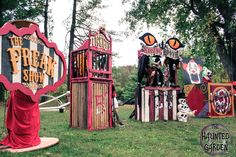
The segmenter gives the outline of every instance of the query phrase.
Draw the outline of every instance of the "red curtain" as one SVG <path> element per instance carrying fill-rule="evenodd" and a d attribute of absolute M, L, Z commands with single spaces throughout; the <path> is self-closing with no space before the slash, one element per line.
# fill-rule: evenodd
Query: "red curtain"
<path fill-rule="evenodd" d="M 40 144 L 40 138 L 38 134 L 40 129 L 40 113 L 39 109 L 38 102 L 34 102 L 30 97 L 17 90 L 18 91 L 13 91 L 10 93 L 10 97 L 8 100 L 7 105 L 7 109 L 6 126 L 8 130 L 8 134 L 0 143 L 4 145 L 8 146 L 12 148 L 25 148 L 35 146 L 39 144 Z"/>

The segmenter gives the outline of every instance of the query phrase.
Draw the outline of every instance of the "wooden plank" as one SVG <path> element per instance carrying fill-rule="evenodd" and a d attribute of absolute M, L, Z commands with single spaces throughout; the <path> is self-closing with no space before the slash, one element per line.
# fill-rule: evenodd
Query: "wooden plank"
<path fill-rule="evenodd" d="M 100 103 L 99 93 L 100 95 L 99 91 L 99 87 L 97 83 L 95 83 L 96 87 L 95 92 L 96 90 L 96 96 L 95 94 L 96 98 L 96 102 L 95 107 L 97 111 L 96 116 L 96 125 L 95 123 L 96 127 L 94 128 L 98 129 L 99 125 L 99 120 L 100 110 L 99 105 L 100 107 L 99 103 Z M 96 58 L 97 60 L 97 55 Z M 98 69 L 98 64 L 97 67 Z"/>
<path fill-rule="evenodd" d="M 154 95 L 154 90 L 149 90 L 149 106 L 148 104 L 149 108 L 149 122 L 154 121 L 155 121 L 155 117 L 154 114 L 155 116 L 154 103 L 155 105 L 154 98 L 155 98 Z"/>
<path fill-rule="evenodd" d="M 96 105 L 97 109 L 98 109 L 98 113 L 96 117 L 97 119 L 96 118 L 97 124 L 95 125 L 97 125 L 96 129 L 100 129 L 99 128 L 101 124 L 100 125 L 101 121 L 100 122 L 101 119 L 100 118 L 102 113 L 101 112 L 101 102 L 102 104 L 101 99 L 102 99 L 101 96 L 100 86 L 97 82 L 96 85 L 96 90 L 98 98 L 97 101 L 98 101 Z M 99 57 L 98 59 L 99 55 L 97 55 L 97 61 L 98 63 L 97 68 L 99 68 Z"/>
<path fill-rule="evenodd" d="M 76 93 L 77 92 L 72 92 L 72 127 L 77 127 L 77 123 L 76 125 L 77 121 L 77 109 L 78 99 L 75 98 L 77 98 Z M 72 86 L 72 91 L 77 91 L 78 90 L 77 87 L 78 89 L 78 84 L 77 83 L 73 83 Z"/>
<path fill-rule="evenodd" d="M 159 98 L 158 93 L 159 95 L 158 90 L 156 90 L 154 91 L 155 97 L 155 121 L 159 120 Z"/>
<path fill-rule="evenodd" d="M 172 105 L 173 109 L 173 120 L 177 120 L 177 91 L 175 90 L 173 90 L 173 107 Z"/>
<path fill-rule="evenodd" d="M 104 107 L 105 103 L 105 99 L 104 101 L 105 98 L 104 93 L 105 95 L 104 90 L 104 84 L 103 83 L 99 83 L 100 88 L 101 87 L 100 91 L 101 89 L 101 95 L 102 99 L 101 104 L 101 109 L 100 124 L 100 128 L 103 128 L 104 126 L 103 118 L 104 116 L 104 110 L 103 110 L 105 106 Z M 101 54 L 100 57 L 101 59 Z M 102 65 L 98 65 L 100 66 Z M 98 67 L 100 68 L 102 67 Z"/>
<path fill-rule="evenodd" d="M 141 121 L 144 121 L 144 116 L 145 116 L 144 112 L 145 102 L 145 91 L 144 93 L 145 89 L 143 88 L 142 87 L 141 93 L 142 97 L 141 104 Z"/>
<path fill-rule="evenodd" d="M 159 118 L 160 120 L 164 120 L 164 91 L 160 90 L 159 90 L 160 99 L 159 104 Z"/>
<path fill-rule="evenodd" d="M 81 116 L 84 116 L 80 113 L 82 113 L 82 106 L 81 95 L 83 91 L 84 90 L 80 87 L 82 87 L 82 83 L 78 83 L 78 87 L 77 91 L 74 92 L 77 93 L 78 104 L 76 105 L 78 106 L 77 109 L 77 115 L 78 121 L 77 119 L 77 124 L 79 128 L 82 128 L 82 121 L 83 117 Z"/>
<path fill-rule="evenodd" d="M 144 122 L 149 122 L 149 90 L 146 90 L 144 91 L 145 95 L 144 93 L 145 97 L 145 101 L 144 112 Z"/>
<path fill-rule="evenodd" d="M 72 107 L 73 115 L 73 127 L 76 127 L 76 122 L 75 124 L 76 120 L 76 109 L 77 105 L 75 104 L 77 104 L 76 100 L 77 102 L 75 93 L 73 93 L 73 98 L 72 96 L 73 102 L 73 109 Z M 73 85 L 72 91 L 76 90 L 77 85 L 75 82 Z"/>
<path fill-rule="evenodd" d="M 103 124 L 103 128 L 109 127 L 108 126 L 108 121 L 106 121 L 106 117 L 108 114 L 108 97 L 107 86 L 106 85 L 108 84 L 104 83 L 103 86 L 104 90 L 104 94 L 105 98 L 104 97 L 105 102 L 104 109 Z"/>
<path fill-rule="evenodd" d="M 88 105 L 87 96 L 87 92 L 88 88 L 87 87 L 87 83 L 83 83 L 84 85 L 84 92 L 82 100 L 83 106 L 83 117 L 84 121 L 83 119 L 84 128 L 87 128 L 88 118 L 87 119 L 88 115 Z"/>
<path fill-rule="evenodd" d="M 96 83 L 95 85 L 93 81 L 92 84 L 92 100 L 93 98 L 92 105 L 92 113 L 94 113 L 90 116 L 92 116 L 92 125 L 95 130 L 96 128 L 96 119 L 97 111 L 95 107 L 96 103 L 96 96 L 95 98 L 96 92 Z"/>
<path fill-rule="evenodd" d="M 168 120 L 168 106 L 167 97 L 168 91 L 165 90 L 164 93 L 164 120 Z"/>
<path fill-rule="evenodd" d="M 167 101 L 168 107 L 167 105 L 168 109 L 168 120 L 173 120 L 173 90 L 168 90 L 167 93 L 168 93 L 167 97 Z"/>

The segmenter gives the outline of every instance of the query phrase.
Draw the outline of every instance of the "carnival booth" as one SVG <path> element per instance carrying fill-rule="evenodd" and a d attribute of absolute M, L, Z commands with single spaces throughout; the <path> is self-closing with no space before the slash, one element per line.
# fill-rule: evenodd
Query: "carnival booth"
<path fill-rule="evenodd" d="M 135 118 L 143 122 L 148 122 L 160 120 L 177 120 L 177 113 L 178 93 L 180 93 L 181 89 L 177 84 L 177 70 L 179 67 L 179 49 L 183 46 L 180 41 L 176 38 L 171 38 L 165 42 L 157 43 L 157 41 L 153 35 L 149 33 L 145 33 L 144 35 L 139 38 L 142 42 L 142 49 L 138 51 L 138 56 L 139 60 L 138 65 L 138 86 L 136 92 Z"/>
<path fill-rule="evenodd" d="M 39 100 L 41 95 L 47 92 L 56 90 L 56 88 L 62 84 L 66 77 L 66 64 L 64 56 L 57 48 L 56 44 L 48 41 L 46 37 L 41 33 L 37 24 L 30 21 L 14 21 L 5 24 L 0 29 L 0 81 L 10 93 L 7 103 L 7 111 L 6 120 L 7 136 L 0 141 L 0 144 L 15 149 L 30 148 L 25 150 L 16 150 L 19 151 L 27 151 L 32 150 L 31 147 L 36 146 L 39 147 L 33 149 L 45 148 L 55 142 L 57 143 L 60 140 L 50 139 L 48 142 L 47 139 L 39 137 L 40 121 Z"/>
<path fill-rule="evenodd" d="M 92 32 L 90 31 L 88 40 L 85 40 L 81 47 L 75 51 L 71 52 L 70 76 L 71 80 L 70 86 L 71 91 L 70 122 L 70 126 L 82 129 L 94 130 L 107 128 L 112 126 L 112 108 L 112 97 L 111 93 L 112 85 L 112 61 L 111 57 L 112 53 L 112 42 L 111 37 L 107 35 L 104 28 L 100 28 L 97 32 Z"/>

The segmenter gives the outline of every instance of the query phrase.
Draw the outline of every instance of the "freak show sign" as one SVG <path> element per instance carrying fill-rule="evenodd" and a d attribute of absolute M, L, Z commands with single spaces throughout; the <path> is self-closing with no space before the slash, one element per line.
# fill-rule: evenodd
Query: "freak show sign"
<path fill-rule="evenodd" d="M 58 49 L 55 43 L 49 42 L 46 38 L 40 31 L 36 24 L 31 24 L 29 28 L 28 27 L 18 28 L 10 23 L 6 23 L 0 30 L 0 82 L 3 83 L 7 90 L 19 90 L 25 94 L 29 96 L 35 101 L 39 100 L 41 94 L 54 90 L 60 85 L 64 82 L 66 75 L 66 63 L 64 58 L 62 54 Z"/>
<path fill-rule="evenodd" d="M 60 85 L 63 83 L 66 77 L 66 63 L 63 55 L 57 48 L 56 44 L 48 41 L 44 35 L 40 31 L 38 25 L 28 21 L 16 21 L 12 23 L 6 23 L 0 30 L 0 83 L 1 81 L 10 93 L 7 103 L 6 125 L 7 129 L 7 136 L 0 141 L 0 144 L 7 146 L 13 149 L 32 148 L 34 146 L 38 146 L 38 148 L 47 147 L 56 143 L 58 139 L 54 141 L 48 141 L 44 143 L 43 139 L 39 137 L 40 123 L 40 114 L 38 102 L 41 95 L 49 91 L 53 91 Z"/>

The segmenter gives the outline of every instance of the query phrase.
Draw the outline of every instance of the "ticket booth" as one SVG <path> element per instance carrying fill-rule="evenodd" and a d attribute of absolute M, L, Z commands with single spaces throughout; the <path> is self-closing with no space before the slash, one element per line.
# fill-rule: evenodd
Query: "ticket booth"
<path fill-rule="evenodd" d="M 112 53 L 112 42 L 111 37 L 106 34 L 104 28 L 100 28 L 98 32 L 89 32 L 89 39 L 85 40 L 80 48 L 71 52 L 70 77 L 71 80 L 70 85 L 71 96 L 70 94 L 71 101 L 70 112 L 70 126 L 76 128 L 92 130 L 104 129 L 112 126 L 112 107 L 112 97 L 111 93 L 112 81 L 112 61 L 111 57 Z"/>

